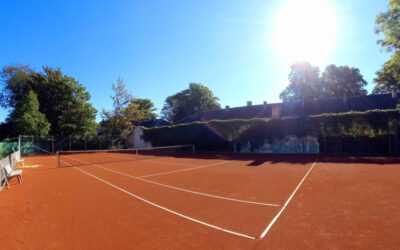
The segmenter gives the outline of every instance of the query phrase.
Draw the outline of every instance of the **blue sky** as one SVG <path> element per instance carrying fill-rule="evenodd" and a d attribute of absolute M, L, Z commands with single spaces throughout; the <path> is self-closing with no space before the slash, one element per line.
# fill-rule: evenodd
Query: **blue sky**
<path fill-rule="evenodd" d="M 187 88 L 190 82 L 202 83 L 211 89 L 220 100 L 221 105 L 242 106 L 250 99 L 255 105 L 264 102 L 279 102 L 279 93 L 286 87 L 289 65 L 280 62 L 273 40 L 276 26 L 276 14 L 285 1 L 281 0 L 219 0 L 183 1 L 167 0 L 125 0 L 111 1 L 106 0 L 64 1 L 13 1 L 0 1 L 0 67 L 21 63 L 27 65 L 36 70 L 41 70 L 43 65 L 59 68 L 66 74 L 76 78 L 85 86 L 92 96 L 91 102 L 98 111 L 111 108 L 111 85 L 118 77 L 122 77 L 131 93 L 136 97 L 152 99 L 159 113 L 166 97 Z M 387 9 L 388 2 L 380 0 L 328 0 L 336 13 L 337 33 L 334 47 L 326 61 L 330 64 L 345 65 L 359 68 L 364 78 L 369 84 L 367 90 L 372 91 L 374 74 L 390 56 L 382 51 L 376 43 L 377 37 L 373 32 L 376 14 Z M 0 122 L 6 118 L 8 111 L 0 108 Z M 316 34 L 322 31 L 317 29 Z M 324 65 L 318 65 L 323 69 Z"/>

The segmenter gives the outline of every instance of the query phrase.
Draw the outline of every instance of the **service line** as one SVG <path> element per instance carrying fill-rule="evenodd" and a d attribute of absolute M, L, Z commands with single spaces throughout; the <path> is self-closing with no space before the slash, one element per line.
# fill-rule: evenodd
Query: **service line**
<path fill-rule="evenodd" d="M 125 159 L 133 161 L 142 161 L 158 163 L 166 164 L 170 165 L 187 166 L 198 166 L 194 164 L 177 163 L 161 161 L 156 160 L 144 159 L 139 159 L 127 157 L 111 156 L 110 157 L 121 159 Z"/>
<path fill-rule="evenodd" d="M 140 176 L 140 178 L 144 178 L 149 177 L 163 175 L 174 173 L 182 172 L 187 171 L 198 169 L 209 167 L 220 165 L 224 164 L 231 163 L 231 161 L 223 161 L 225 162 L 221 162 L 210 164 L 204 165 L 196 167 L 183 169 L 179 170 L 172 171 L 159 173 L 146 175 L 144 176 Z"/>

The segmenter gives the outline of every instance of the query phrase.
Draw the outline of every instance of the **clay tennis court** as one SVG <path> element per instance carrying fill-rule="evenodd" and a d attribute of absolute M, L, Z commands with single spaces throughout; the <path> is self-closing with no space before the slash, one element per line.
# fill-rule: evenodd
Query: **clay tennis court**
<path fill-rule="evenodd" d="M 10 189 L 4 188 L 0 194 L 1 249 L 398 249 L 400 245 L 398 234 L 400 227 L 399 209 L 400 205 L 400 164 L 397 158 L 386 158 L 302 155 L 247 155 L 197 154 L 193 156 L 171 157 L 161 156 L 145 159 L 130 159 L 130 155 L 114 153 L 94 154 L 87 153 L 61 156 L 61 168 L 57 168 L 55 156 L 25 157 L 25 165 L 41 165 L 36 168 L 24 168 L 22 185 L 12 180 Z"/>

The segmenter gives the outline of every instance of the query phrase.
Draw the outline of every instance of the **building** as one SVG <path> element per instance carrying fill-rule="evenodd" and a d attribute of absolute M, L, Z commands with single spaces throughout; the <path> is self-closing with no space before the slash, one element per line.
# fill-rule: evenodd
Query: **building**
<path fill-rule="evenodd" d="M 395 109 L 400 103 L 397 93 L 393 93 L 391 94 L 372 95 L 360 96 L 356 96 L 345 98 L 337 98 L 311 101 L 307 101 L 303 103 L 296 102 L 278 103 L 269 104 L 265 103 L 260 105 L 254 105 L 250 102 L 247 103 L 247 106 L 231 108 L 228 106 L 224 109 L 206 111 L 196 115 L 192 115 L 180 120 L 177 124 L 199 121 L 221 120 L 238 119 L 269 118 L 275 118 L 295 116 L 317 115 L 325 113 L 339 113 L 353 111 L 363 111 L 379 109 Z"/>

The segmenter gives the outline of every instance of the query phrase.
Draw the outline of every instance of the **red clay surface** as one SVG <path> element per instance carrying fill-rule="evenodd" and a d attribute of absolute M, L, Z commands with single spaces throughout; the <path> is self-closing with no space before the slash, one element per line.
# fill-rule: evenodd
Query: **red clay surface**
<path fill-rule="evenodd" d="M 18 185 L 16 178 L 11 181 L 11 190 L 4 187 L 0 194 L 0 249 L 400 249 L 400 239 L 397 235 L 400 229 L 400 160 L 393 158 L 338 157 L 319 156 L 318 163 L 311 168 L 317 156 L 269 155 L 198 155 L 194 158 L 158 157 L 145 160 L 130 160 L 129 155 L 115 154 L 87 154 L 64 156 L 62 164 L 63 168 L 56 168 L 56 160 L 53 156 L 25 158 L 25 165 L 41 164 L 41 168 L 23 169 L 23 183 Z M 281 210 L 280 214 L 264 238 L 259 238 L 266 228 Z M 310 169 L 310 171 L 293 197 L 283 210 L 284 205 Z"/>

